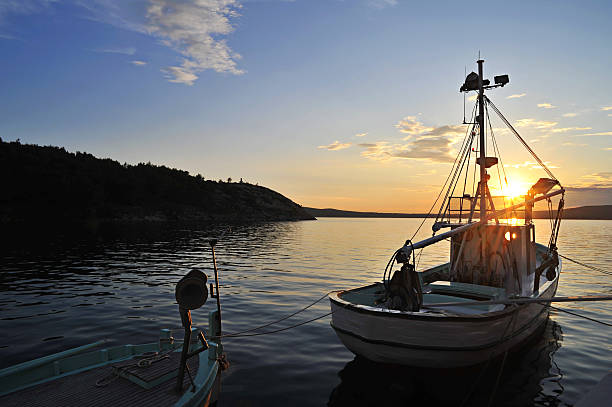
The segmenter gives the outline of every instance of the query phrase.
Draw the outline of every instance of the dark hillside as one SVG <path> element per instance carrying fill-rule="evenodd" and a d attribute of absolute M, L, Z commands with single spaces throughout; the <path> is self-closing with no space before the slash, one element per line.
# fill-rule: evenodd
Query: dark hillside
<path fill-rule="evenodd" d="M 267 188 L 242 182 L 219 182 L 207 180 L 200 176 L 191 176 L 188 172 L 150 164 L 123 165 L 111 159 L 99 159 L 88 153 L 71 153 L 60 147 L 30 145 L 17 142 L 4 142 L 0 141 L 0 222 L 51 220 L 192 220 L 233 222 L 279 220 L 297 220 L 314 219 L 302 207 L 280 194 Z"/>

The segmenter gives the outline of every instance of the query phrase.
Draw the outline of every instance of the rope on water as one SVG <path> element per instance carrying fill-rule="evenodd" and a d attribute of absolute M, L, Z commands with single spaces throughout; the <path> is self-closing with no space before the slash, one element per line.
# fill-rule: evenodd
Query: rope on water
<path fill-rule="evenodd" d="M 612 275 L 612 272 L 605 270 L 595 266 L 589 265 L 585 263 L 575 260 L 563 255 L 559 254 L 558 254 L 561 258 L 565 259 L 574 263 L 582 266 L 589 269 L 603 273 L 608 275 Z"/>
<path fill-rule="evenodd" d="M 326 317 L 333 314 L 334 310 L 330 312 L 325 314 L 309 320 L 304 321 L 300 323 L 287 327 L 271 331 L 255 333 L 237 334 L 239 333 L 233 334 L 228 334 L 217 336 L 213 336 L 209 339 L 228 338 L 247 337 L 264 335 L 276 333 L 284 331 L 304 325 Z"/>
<path fill-rule="evenodd" d="M 331 293 L 335 291 L 329 291 L 321 297 L 315 301 L 293 313 L 278 320 L 273 321 L 256 327 L 241 331 L 223 335 L 210 337 L 214 339 L 230 337 L 236 337 L 255 336 L 279 332 L 303 325 L 307 323 L 316 321 L 332 314 L 330 313 L 318 317 L 292 326 L 280 329 L 273 331 L 264 332 L 247 334 L 247 333 L 281 322 L 290 318 L 300 313 L 305 311 L 314 305 L 326 298 Z"/>
<path fill-rule="evenodd" d="M 592 318 L 587 316 L 570 311 L 566 309 L 559 308 L 551 305 L 549 305 L 549 307 L 555 310 L 563 312 L 582 318 L 601 324 L 612 327 L 612 324 Z"/>

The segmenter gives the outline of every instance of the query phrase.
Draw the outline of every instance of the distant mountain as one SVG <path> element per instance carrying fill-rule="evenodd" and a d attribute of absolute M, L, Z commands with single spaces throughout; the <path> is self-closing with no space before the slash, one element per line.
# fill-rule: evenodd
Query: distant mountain
<path fill-rule="evenodd" d="M 563 214 L 563 218 L 568 219 L 583 219 L 604 220 L 608 220 L 612 219 L 612 205 L 599 205 L 597 206 L 584 206 L 564 209 Z M 548 218 L 548 211 L 535 211 L 534 214 L 537 218 Z M 553 211 L 555 217 L 557 211 Z"/>
<path fill-rule="evenodd" d="M 323 209 L 304 207 L 305 210 L 315 217 L 345 217 L 368 218 L 420 218 L 425 216 L 425 214 L 391 213 L 366 212 L 348 211 L 328 208 Z M 586 206 L 574 208 L 568 208 L 563 211 L 563 219 L 587 219 L 608 220 L 612 219 L 612 205 L 601 205 L 599 206 Z M 549 217 L 548 211 L 534 211 L 534 218 L 545 219 Z M 553 211 L 553 216 L 556 216 L 556 211 Z"/>
<path fill-rule="evenodd" d="M 206 180 L 200 175 L 192 176 L 186 171 L 143 163 L 136 165 L 121 164 L 111 159 L 99 159 L 88 153 L 71 153 L 60 147 L 30 145 L 17 142 L 3 142 L 0 138 L 0 222 L 11 222 L 61 220 L 159 220 L 230 222 L 294 220 L 315 219 L 300 206 L 277 192 L 264 187 L 242 182 L 227 182 Z"/>

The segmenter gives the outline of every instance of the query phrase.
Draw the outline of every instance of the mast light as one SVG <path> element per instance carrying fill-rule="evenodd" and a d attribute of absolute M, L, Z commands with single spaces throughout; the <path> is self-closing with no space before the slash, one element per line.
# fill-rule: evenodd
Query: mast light
<path fill-rule="evenodd" d="M 494 81 L 496 85 L 499 85 L 503 87 L 505 84 L 509 83 L 509 77 L 506 73 L 506 75 L 502 75 L 496 76 L 494 77 Z"/>

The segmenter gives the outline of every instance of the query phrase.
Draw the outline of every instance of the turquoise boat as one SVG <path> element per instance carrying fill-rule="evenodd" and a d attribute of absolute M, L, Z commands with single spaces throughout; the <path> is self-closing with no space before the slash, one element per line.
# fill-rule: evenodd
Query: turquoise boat
<path fill-rule="evenodd" d="M 229 366 L 221 342 L 221 312 L 217 271 L 214 250 L 216 240 L 212 240 L 215 288 L 210 283 L 210 295 L 217 300 L 217 309 L 209 313 L 208 327 L 205 332 L 191 325 L 191 311 L 200 308 L 208 298 L 207 277 L 201 270 L 193 269 L 178 282 L 175 293 L 183 326 L 184 334 L 182 339 L 174 339 L 172 329 L 161 329 L 156 342 L 107 347 L 102 340 L 26 362 L 0 370 L 0 406 L 133 406 L 146 405 L 186 407 L 191 406 L 209 406 L 217 401 L 220 388 L 221 372 Z"/>

